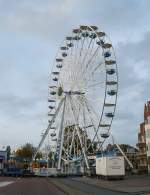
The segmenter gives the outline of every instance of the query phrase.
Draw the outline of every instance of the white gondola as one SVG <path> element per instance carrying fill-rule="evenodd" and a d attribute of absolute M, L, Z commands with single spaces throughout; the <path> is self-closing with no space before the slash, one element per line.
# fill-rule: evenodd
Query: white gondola
<path fill-rule="evenodd" d="M 83 32 L 82 35 L 84 38 L 89 36 L 89 33 L 87 32 Z"/>
<path fill-rule="evenodd" d="M 117 91 L 115 90 L 109 90 L 111 91 L 107 91 L 107 94 L 111 96 L 113 96 L 117 94 Z"/>
<path fill-rule="evenodd" d="M 53 120 L 48 120 L 49 123 L 53 122 L 51 121 Z M 54 123 L 54 120 L 53 121 Z"/>
<path fill-rule="evenodd" d="M 58 81 L 58 78 L 55 77 L 54 79 L 53 77 L 53 81 Z"/>
<path fill-rule="evenodd" d="M 105 32 L 97 32 L 97 36 L 100 37 L 101 37 L 105 36 Z"/>
<path fill-rule="evenodd" d="M 56 65 L 57 68 L 61 69 L 62 67 L 62 65 Z"/>
<path fill-rule="evenodd" d="M 115 117 L 113 116 L 115 115 L 111 112 L 107 112 L 109 113 L 105 113 L 105 116 L 109 118 Z"/>
<path fill-rule="evenodd" d="M 80 36 L 77 36 L 73 37 L 73 40 L 79 41 L 81 38 Z"/>
<path fill-rule="evenodd" d="M 111 53 L 107 51 L 107 52 L 104 53 L 104 57 L 107 58 L 111 56 Z"/>
<path fill-rule="evenodd" d="M 95 39 L 97 37 L 96 33 L 91 33 L 89 36 L 90 38 Z"/>
<path fill-rule="evenodd" d="M 112 47 L 112 44 L 108 43 L 105 43 L 101 46 L 105 49 L 108 49 Z"/>
<path fill-rule="evenodd" d="M 62 50 L 68 50 L 70 48 L 63 46 L 59 48 Z"/>
<path fill-rule="evenodd" d="M 116 72 L 115 69 L 107 69 L 106 72 L 107 74 L 112 75 Z"/>
<path fill-rule="evenodd" d="M 62 55 L 63 57 L 67 57 L 67 53 L 63 52 Z"/>
<path fill-rule="evenodd" d="M 95 32 L 96 30 L 97 32 L 98 28 L 97 26 L 92 26 L 94 25 L 90 26 Z"/>
<path fill-rule="evenodd" d="M 67 36 L 69 37 L 66 37 L 66 40 L 70 40 L 68 41 L 73 40 L 73 37 L 69 36 L 71 37 Z"/>
<path fill-rule="evenodd" d="M 107 107 L 114 107 L 115 105 L 116 104 L 109 103 L 105 103 L 104 106 Z"/>
<path fill-rule="evenodd" d="M 100 127 L 109 127 L 111 125 L 109 124 L 100 124 Z"/>
<path fill-rule="evenodd" d="M 52 113 L 48 113 L 48 116 L 54 116 L 56 114 Z"/>
<path fill-rule="evenodd" d="M 53 106 L 48 106 L 50 110 L 51 109 L 52 109 L 56 108 Z"/>
<path fill-rule="evenodd" d="M 105 139 L 109 137 L 109 134 L 107 133 L 101 133 L 101 137 Z"/>
<path fill-rule="evenodd" d="M 67 46 L 69 47 L 73 47 L 74 46 L 73 43 L 68 43 Z"/>
<path fill-rule="evenodd" d="M 51 137 L 52 137 L 56 136 L 56 133 L 51 133 Z"/>
<path fill-rule="evenodd" d="M 56 102 L 56 100 L 50 99 L 48 99 L 48 102 L 54 102 L 52 103 Z"/>
<path fill-rule="evenodd" d="M 58 70 L 57 72 L 53 72 L 51 73 L 55 75 L 59 75 L 59 74 Z"/>
<path fill-rule="evenodd" d="M 57 92 L 53 91 L 49 93 L 52 95 L 56 95 L 56 93 Z"/>
<path fill-rule="evenodd" d="M 73 33 L 77 34 L 82 32 L 81 29 L 73 29 Z"/>
<path fill-rule="evenodd" d="M 105 63 L 107 65 L 111 65 L 116 64 L 116 61 L 114 60 L 106 60 Z"/>
<path fill-rule="evenodd" d="M 53 141 L 57 141 L 57 138 L 53 139 L 51 140 Z"/>
<path fill-rule="evenodd" d="M 82 30 L 87 30 L 88 28 L 88 26 L 86 25 L 81 25 L 80 28 Z"/>
<path fill-rule="evenodd" d="M 57 63 L 58 62 L 62 62 L 64 60 L 60 58 L 56 58 Z"/>
<path fill-rule="evenodd" d="M 56 88 L 56 86 L 49 86 L 49 88 L 54 89 L 52 88 Z"/>
<path fill-rule="evenodd" d="M 97 44 L 101 46 L 104 45 L 104 41 L 102 40 L 100 40 L 96 42 Z"/>
<path fill-rule="evenodd" d="M 107 80 L 106 85 L 116 85 L 118 83 L 115 81 L 108 81 Z"/>

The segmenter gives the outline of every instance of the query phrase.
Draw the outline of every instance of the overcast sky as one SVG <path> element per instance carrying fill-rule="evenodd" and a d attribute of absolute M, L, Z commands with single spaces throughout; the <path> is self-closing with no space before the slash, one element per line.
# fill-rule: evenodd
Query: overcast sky
<path fill-rule="evenodd" d="M 116 115 L 112 128 L 112 131 L 119 143 L 128 143 L 132 145 L 136 144 L 139 127 L 139 123 L 143 121 L 143 109 L 145 101 L 150 100 L 150 10 L 150 0 L 54 0 L 0 0 L 0 147 L 4 145 L 10 145 L 14 148 L 29 141 L 37 146 L 40 139 L 41 130 L 47 127 L 47 110 L 48 78 L 53 61 L 58 47 L 63 38 L 75 27 L 81 24 L 93 24 L 104 30 L 110 38 L 114 46 L 116 53 L 119 72 L 119 91 Z"/>

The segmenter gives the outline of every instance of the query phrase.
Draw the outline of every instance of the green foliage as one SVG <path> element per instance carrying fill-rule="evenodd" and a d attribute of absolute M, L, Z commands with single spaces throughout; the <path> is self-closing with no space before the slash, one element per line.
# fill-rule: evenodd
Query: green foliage
<path fill-rule="evenodd" d="M 29 143 L 27 143 L 24 145 L 16 151 L 16 157 L 21 160 L 24 161 L 31 161 L 33 155 L 35 151 L 35 147 L 33 147 L 33 145 Z"/>
<path fill-rule="evenodd" d="M 39 152 L 36 154 L 35 161 L 37 159 L 41 159 L 43 157 L 41 152 Z"/>

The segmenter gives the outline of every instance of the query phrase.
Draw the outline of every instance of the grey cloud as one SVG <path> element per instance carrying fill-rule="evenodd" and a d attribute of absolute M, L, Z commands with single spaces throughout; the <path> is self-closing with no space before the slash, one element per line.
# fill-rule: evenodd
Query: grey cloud
<path fill-rule="evenodd" d="M 2 123 L 6 131 L 11 128 L 17 133 L 26 131 L 30 136 L 31 141 L 33 137 L 35 144 L 39 139 L 40 130 L 47 125 L 47 90 L 49 71 L 49 66 L 51 66 L 48 62 L 52 62 L 55 54 L 56 48 L 64 37 L 73 27 L 82 23 L 96 24 L 106 31 L 110 37 L 115 47 L 119 71 L 119 92 L 116 116 L 113 123 L 112 130 L 119 141 L 131 143 L 136 143 L 137 137 L 138 125 L 143 119 L 143 110 L 144 102 L 149 99 L 149 91 L 150 81 L 149 77 L 150 71 L 149 61 L 150 61 L 149 52 L 150 48 L 149 15 L 149 8 L 150 2 L 143 0 L 140 1 L 136 0 L 121 0 L 117 1 L 107 0 L 100 1 L 84 0 L 58 0 L 54 1 L 46 0 L 42 1 L 38 0 L 36 2 L 32 0 L 28 1 L 23 0 L 19 1 L 15 0 L 11 2 L 7 0 L 0 0 L 0 32 L 4 36 L 5 32 L 17 35 L 23 34 L 21 44 L 28 41 L 28 49 L 33 59 L 28 56 L 25 52 L 18 52 L 18 57 L 9 50 L 9 45 L 6 51 L 7 55 L 0 59 L 0 106 L 1 108 L 0 113 L 1 117 L 7 124 Z M 47 45 L 42 44 L 43 49 L 39 50 L 34 53 L 30 47 L 36 43 L 39 48 L 44 41 Z M 19 56 L 22 61 L 28 62 L 26 66 L 21 68 L 16 68 L 16 64 L 21 62 L 18 58 Z M 10 138 L 8 141 L 3 133 L 3 143 L 12 142 Z M 25 132 L 21 142 L 29 139 Z M 7 57 L 9 53 L 14 56 L 12 59 Z M 18 138 L 14 138 L 15 142 L 20 143 Z M 34 43 L 29 42 L 34 39 Z M 45 46 L 48 51 L 46 54 Z M 2 64 L 7 65 L 2 67 Z M 23 123 L 28 121 L 28 124 Z M 49 43 L 50 47 L 47 46 Z M 11 65 L 13 61 L 13 66 Z"/>
<path fill-rule="evenodd" d="M 42 4 L 39 0 L 35 5 L 35 1 L 24 1 L 24 0 L 17 3 L 11 3 L 7 1 L 1 1 L 3 2 L 1 7 L 4 9 L 5 8 L 7 14 L 3 14 L 4 18 L 1 17 L 1 31 L 6 29 L 10 31 L 20 32 L 27 33 L 32 33 L 35 35 L 39 35 L 40 37 L 53 40 L 53 39 L 63 37 L 65 32 L 67 33 L 73 26 L 82 23 L 94 23 L 103 27 L 108 33 L 108 34 L 113 34 L 116 40 L 117 37 L 126 39 L 130 36 L 132 40 L 136 35 L 136 31 L 141 32 L 144 25 L 144 20 L 147 15 L 149 4 L 149 2 L 144 0 L 140 2 L 136 0 L 132 1 L 128 0 L 114 1 L 107 0 L 103 1 L 79 0 L 75 1 L 71 0 L 58 0 L 54 2 L 50 1 L 43 1 Z M 8 8 L 12 6 L 12 9 Z M 143 9 L 140 8 L 143 7 Z"/>
<path fill-rule="evenodd" d="M 128 140 L 132 141 L 135 145 L 137 141 L 137 134 L 139 129 L 139 125 L 143 120 L 143 115 L 144 103 L 150 99 L 150 90 L 149 92 L 150 81 L 149 77 L 150 73 L 150 67 L 149 65 L 150 57 L 148 53 L 149 49 L 150 33 L 146 31 L 141 40 L 134 42 L 118 43 L 116 52 L 117 54 L 119 69 L 119 94 L 118 99 L 116 119 L 114 121 L 114 125 L 115 131 L 122 140 L 123 134 L 121 135 L 122 131 L 125 134 L 130 135 L 130 138 Z"/>

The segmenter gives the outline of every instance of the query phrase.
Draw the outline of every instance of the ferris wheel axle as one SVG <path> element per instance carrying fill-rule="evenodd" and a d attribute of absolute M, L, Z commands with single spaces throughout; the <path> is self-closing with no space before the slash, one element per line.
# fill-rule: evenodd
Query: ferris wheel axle
<path fill-rule="evenodd" d="M 76 91 L 65 91 L 63 92 L 67 95 L 84 95 L 85 93 L 84 92 Z"/>

